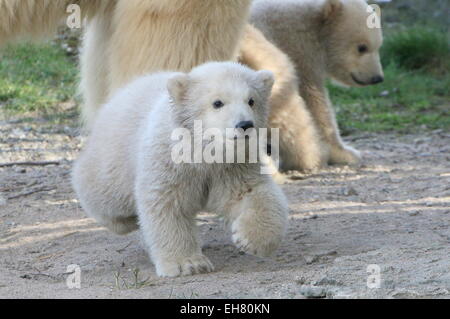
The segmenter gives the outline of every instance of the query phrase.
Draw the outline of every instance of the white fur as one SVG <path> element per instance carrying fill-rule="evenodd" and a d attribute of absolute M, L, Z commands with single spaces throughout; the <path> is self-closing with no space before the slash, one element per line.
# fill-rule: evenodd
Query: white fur
<path fill-rule="evenodd" d="M 197 233 L 195 217 L 198 212 L 207 211 L 219 214 L 227 221 L 233 234 L 233 241 L 243 251 L 260 256 L 267 256 L 278 246 L 286 229 L 287 207 L 285 197 L 269 176 L 260 174 L 260 164 L 175 164 L 170 157 L 175 141 L 171 141 L 171 134 L 175 128 L 183 127 L 192 130 L 193 121 L 202 120 L 205 127 L 232 128 L 241 120 L 253 120 L 256 127 L 266 127 L 268 111 L 267 101 L 273 81 L 269 73 L 252 71 L 244 66 L 230 62 L 204 64 L 188 73 L 159 73 L 140 78 L 120 91 L 100 111 L 87 145 L 75 165 L 73 173 L 73 183 L 83 208 L 100 223 L 116 233 L 123 234 L 140 228 L 159 276 L 176 276 L 212 271 L 213 267 L 207 257 L 203 255 Z M 224 107 L 216 110 L 212 104 L 218 99 L 224 100 Z M 247 103 L 250 96 L 256 100 L 255 106 L 250 109 Z"/>

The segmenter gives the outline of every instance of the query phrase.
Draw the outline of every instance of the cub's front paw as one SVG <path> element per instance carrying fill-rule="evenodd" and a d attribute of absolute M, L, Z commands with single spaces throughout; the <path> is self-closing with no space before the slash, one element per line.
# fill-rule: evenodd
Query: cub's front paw
<path fill-rule="evenodd" d="M 345 145 L 345 146 L 337 148 L 332 149 L 330 156 L 330 164 L 356 165 L 360 163 L 362 158 L 360 152 L 349 146 Z"/>
<path fill-rule="evenodd" d="M 240 224 L 239 220 L 234 221 L 232 225 L 232 238 L 233 242 L 239 250 L 252 255 L 260 257 L 267 257 L 273 254 L 273 253 L 279 246 L 281 242 L 283 236 L 282 231 L 277 230 L 264 232 L 256 227 L 252 229 L 252 227 L 247 227 L 241 224 Z"/>
<path fill-rule="evenodd" d="M 156 271 L 158 276 L 163 277 L 172 277 L 185 276 L 204 273 L 208 273 L 214 271 L 214 266 L 206 256 L 202 255 L 195 255 L 190 257 L 182 258 L 179 260 L 168 260 L 164 261 L 156 262 Z"/>

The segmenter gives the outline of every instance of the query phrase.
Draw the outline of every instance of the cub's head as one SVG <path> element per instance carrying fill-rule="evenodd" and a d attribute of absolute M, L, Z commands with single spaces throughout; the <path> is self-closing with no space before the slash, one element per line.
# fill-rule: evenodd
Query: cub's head
<path fill-rule="evenodd" d="M 326 48 L 327 68 L 327 72 L 331 78 L 345 85 L 352 86 L 363 86 L 376 84 L 384 81 L 384 76 L 381 64 L 379 51 L 383 41 L 382 32 L 380 25 L 376 26 L 380 19 L 379 13 L 374 11 L 364 0 L 325 0 L 322 10 L 321 17 L 324 26 L 322 35 L 324 39 Z"/>
<path fill-rule="evenodd" d="M 231 62 L 211 62 L 195 68 L 188 74 L 179 74 L 170 79 L 168 83 L 168 90 L 175 112 L 177 120 L 181 127 L 192 129 L 195 121 L 202 121 L 203 130 L 212 129 L 217 129 L 221 131 L 223 136 L 231 139 L 248 129 L 267 127 L 269 111 L 268 101 L 274 81 L 272 73 L 268 71 L 254 71 L 240 64 Z"/>

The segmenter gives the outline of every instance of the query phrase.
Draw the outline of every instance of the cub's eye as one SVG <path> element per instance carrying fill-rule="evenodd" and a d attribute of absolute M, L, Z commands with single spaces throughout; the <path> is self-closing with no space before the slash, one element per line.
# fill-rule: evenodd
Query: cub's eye
<path fill-rule="evenodd" d="M 368 49 L 367 45 L 359 45 L 358 48 L 358 52 L 362 54 L 367 52 L 368 50 Z"/>
<path fill-rule="evenodd" d="M 224 106 L 224 103 L 222 101 L 218 100 L 219 101 L 215 101 L 213 104 L 214 108 L 218 109 Z"/>
<path fill-rule="evenodd" d="M 255 104 L 255 102 L 253 98 L 251 98 L 248 103 L 250 107 L 253 107 Z"/>

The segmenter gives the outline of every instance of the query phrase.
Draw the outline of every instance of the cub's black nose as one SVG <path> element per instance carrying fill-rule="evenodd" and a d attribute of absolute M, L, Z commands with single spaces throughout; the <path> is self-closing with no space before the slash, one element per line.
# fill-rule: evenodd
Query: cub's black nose
<path fill-rule="evenodd" d="M 254 123 L 251 121 L 241 121 L 243 122 L 239 122 L 236 126 L 237 129 L 243 129 L 245 131 L 251 128 L 254 128 Z"/>
<path fill-rule="evenodd" d="M 371 83 L 372 84 L 376 84 L 380 83 L 384 81 L 384 77 L 382 76 L 374 76 L 373 78 L 372 76 Z"/>

